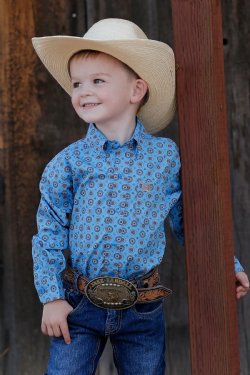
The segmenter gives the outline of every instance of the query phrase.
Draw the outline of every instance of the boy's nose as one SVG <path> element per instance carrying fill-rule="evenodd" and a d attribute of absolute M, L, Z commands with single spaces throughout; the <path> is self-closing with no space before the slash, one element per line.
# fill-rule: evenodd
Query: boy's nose
<path fill-rule="evenodd" d="M 93 92 L 89 86 L 87 85 L 81 85 L 80 88 L 80 95 L 83 96 L 89 96 L 93 94 Z"/>

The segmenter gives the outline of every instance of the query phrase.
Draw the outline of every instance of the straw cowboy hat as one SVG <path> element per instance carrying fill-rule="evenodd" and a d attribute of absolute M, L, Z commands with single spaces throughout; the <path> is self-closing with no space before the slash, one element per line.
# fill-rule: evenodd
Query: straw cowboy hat
<path fill-rule="evenodd" d="M 54 36 L 34 38 L 32 40 L 33 45 L 39 57 L 45 66 L 52 75 L 66 91 L 71 96 L 72 86 L 70 76 L 68 72 L 68 61 L 72 55 L 81 50 L 97 50 L 113 56 L 129 66 L 143 79 L 147 82 L 149 90 L 149 98 L 145 105 L 139 111 L 138 116 L 143 122 L 146 128 L 150 133 L 154 133 L 167 126 L 172 119 L 175 111 L 175 65 L 174 54 L 171 48 L 166 44 L 162 42 L 148 39 L 142 30 L 135 24 L 129 21 L 122 19 L 110 18 L 112 19 L 104 19 L 96 23 L 87 31 L 83 37 L 65 36 Z"/>

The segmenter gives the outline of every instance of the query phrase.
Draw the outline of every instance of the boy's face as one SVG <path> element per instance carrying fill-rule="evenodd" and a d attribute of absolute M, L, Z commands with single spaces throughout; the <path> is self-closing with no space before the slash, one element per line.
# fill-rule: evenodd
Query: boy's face
<path fill-rule="evenodd" d="M 131 117 L 135 117 L 138 106 L 134 104 L 134 96 L 137 79 L 116 59 L 106 54 L 101 53 L 96 56 L 79 57 L 73 58 L 70 64 L 70 73 L 72 81 L 72 104 L 79 117 L 88 123 L 94 123 L 101 126 L 107 126 L 121 123 L 124 121 L 130 121 Z"/>

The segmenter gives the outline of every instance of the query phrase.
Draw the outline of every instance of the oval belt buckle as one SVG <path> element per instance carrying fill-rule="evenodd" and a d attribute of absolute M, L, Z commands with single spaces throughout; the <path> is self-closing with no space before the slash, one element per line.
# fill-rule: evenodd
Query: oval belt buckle
<path fill-rule="evenodd" d="M 86 295 L 89 300 L 95 305 L 102 308 L 119 310 L 126 309 L 134 305 L 138 298 L 138 292 L 135 286 L 130 282 L 124 279 L 112 277 L 100 277 L 92 280 L 86 285 L 85 290 Z"/>

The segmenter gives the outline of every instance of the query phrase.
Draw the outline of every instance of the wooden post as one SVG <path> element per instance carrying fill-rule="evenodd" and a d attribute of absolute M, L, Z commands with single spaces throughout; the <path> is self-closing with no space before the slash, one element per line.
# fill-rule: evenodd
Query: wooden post
<path fill-rule="evenodd" d="M 177 63 L 177 89 L 179 125 L 183 183 L 186 260 L 187 264 L 191 359 L 192 375 L 239 375 L 239 354 L 235 296 L 235 279 L 233 265 L 233 248 L 231 202 L 226 115 L 224 84 L 223 42 L 220 1 L 216 0 L 172 0 L 172 8 L 175 50 Z"/>
<path fill-rule="evenodd" d="M 0 115 L 1 133 L 1 144 L 0 151 L 3 194 L 1 198 L 2 237 L 1 302 L 1 350 L 0 373 L 5 374 L 25 374 L 25 365 L 29 364 L 34 374 L 37 366 L 33 358 L 39 358 L 35 337 L 38 337 L 38 310 L 34 306 L 34 296 L 30 257 L 30 242 L 32 225 L 30 219 L 36 204 L 34 200 L 34 179 L 37 159 L 34 157 L 33 142 L 35 138 L 35 124 L 39 114 L 39 106 L 36 100 L 36 89 L 34 71 L 35 57 L 30 44 L 31 36 L 35 34 L 34 25 L 33 8 L 30 0 L 19 2 L 0 0 L 0 13 L 1 47 L 0 55 L 1 65 L 0 81 L 1 87 L 0 95 L 1 107 Z"/>

